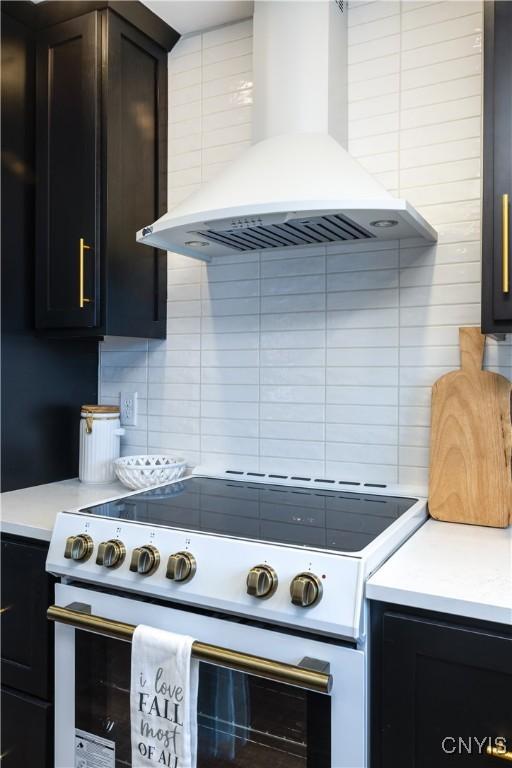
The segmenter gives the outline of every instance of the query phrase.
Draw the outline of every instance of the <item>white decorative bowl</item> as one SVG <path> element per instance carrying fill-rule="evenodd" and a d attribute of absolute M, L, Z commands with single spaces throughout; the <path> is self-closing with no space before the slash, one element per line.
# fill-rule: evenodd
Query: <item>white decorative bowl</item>
<path fill-rule="evenodd" d="M 137 455 L 118 458 L 114 462 L 114 466 L 117 477 L 124 485 L 133 490 L 143 489 L 167 482 L 169 483 L 180 478 L 186 470 L 186 461 L 180 458 L 164 455 Z"/>

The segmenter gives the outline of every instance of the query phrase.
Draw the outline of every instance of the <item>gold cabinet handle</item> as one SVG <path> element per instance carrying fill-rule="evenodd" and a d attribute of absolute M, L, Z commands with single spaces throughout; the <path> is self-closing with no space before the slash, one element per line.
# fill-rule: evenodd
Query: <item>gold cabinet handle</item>
<path fill-rule="evenodd" d="M 503 761 L 512 762 L 512 751 L 503 751 L 505 747 L 487 746 L 486 751 L 486 755 L 492 757 L 503 760 Z"/>
<path fill-rule="evenodd" d="M 86 250 L 91 250 L 91 246 L 85 243 L 84 238 L 80 238 L 79 259 L 79 304 L 80 308 L 84 308 L 85 304 L 90 303 L 91 299 L 84 297 L 84 254 Z"/>
<path fill-rule="evenodd" d="M 509 292 L 509 194 L 503 194 L 502 197 L 502 289 L 503 293 L 508 294 Z"/>

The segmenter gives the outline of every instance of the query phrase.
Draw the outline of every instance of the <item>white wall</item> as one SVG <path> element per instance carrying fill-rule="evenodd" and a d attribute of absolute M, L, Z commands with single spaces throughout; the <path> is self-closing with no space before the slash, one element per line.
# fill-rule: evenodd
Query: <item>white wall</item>
<path fill-rule="evenodd" d="M 138 426 L 127 431 L 123 452 L 176 452 L 191 462 L 227 467 L 308 473 L 318 477 L 418 484 L 427 482 L 430 387 L 436 378 L 458 365 L 457 326 L 480 324 L 480 280 L 481 2 L 451 1 L 432 3 L 377 0 L 349 5 L 349 150 L 392 191 L 409 199 L 440 232 L 437 247 L 404 247 L 397 244 L 329 246 L 300 251 L 276 251 L 219 258 L 209 265 L 175 255 L 169 255 L 168 339 L 162 342 L 109 339 L 102 345 L 100 382 L 102 402 L 116 402 L 121 387 L 139 391 L 141 410 Z M 170 104 L 169 185 L 170 203 L 176 203 L 208 179 L 249 144 L 251 123 L 251 21 L 247 21 L 183 39 L 170 55 Z M 486 365 L 512 376 L 512 346 L 488 342 Z"/>

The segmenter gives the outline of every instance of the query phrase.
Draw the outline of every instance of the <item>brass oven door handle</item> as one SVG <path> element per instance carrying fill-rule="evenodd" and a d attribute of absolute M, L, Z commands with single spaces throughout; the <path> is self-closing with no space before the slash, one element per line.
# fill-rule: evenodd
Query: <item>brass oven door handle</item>
<path fill-rule="evenodd" d="M 198 660 L 232 669 L 303 689 L 327 694 L 331 691 L 333 680 L 330 672 L 314 669 L 310 666 L 293 665 L 200 642 L 195 640 L 192 646 L 192 656 Z M 91 632 L 115 639 L 131 642 L 136 626 L 122 622 L 108 619 L 85 612 L 85 606 L 81 606 L 81 610 L 75 610 L 77 603 L 69 607 L 49 606 L 47 613 L 47 619 L 72 626 L 77 629 Z"/>
<path fill-rule="evenodd" d="M 85 262 L 84 255 L 86 250 L 91 250 L 92 246 L 85 244 L 84 238 L 80 238 L 79 255 L 79 304 L 80 308 L 84 308 L 85 304 L 91 303 L 91 299 L 84 296 L 84 260 Z"/>
<path fill-rule="evenodd" d="M 509 213 L 509 194 L 503 194 L 502 197 L 502 293 L 509 294 Z"/>
<path fill-rule="evenodd" d="M 492 757 L 508 762 L 512 762 L 512 752 L 507 750 L 504 751 L 504 748 L 493 746 L 487 746 L 486 751 L 486 755 Z"/>

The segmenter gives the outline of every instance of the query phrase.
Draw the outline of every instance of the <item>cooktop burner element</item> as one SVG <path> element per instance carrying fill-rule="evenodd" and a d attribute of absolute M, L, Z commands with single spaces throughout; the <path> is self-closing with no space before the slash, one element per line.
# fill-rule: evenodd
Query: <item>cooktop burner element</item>
<path fill-rule="evenodd" d="M 333 490 L 194 476 L 179 482 L 81 510 L 83 513 L 130 522 L 208 533 L 237 538 L 338 552 L 359 552 L 416 503 L 418 499 Z"/>

